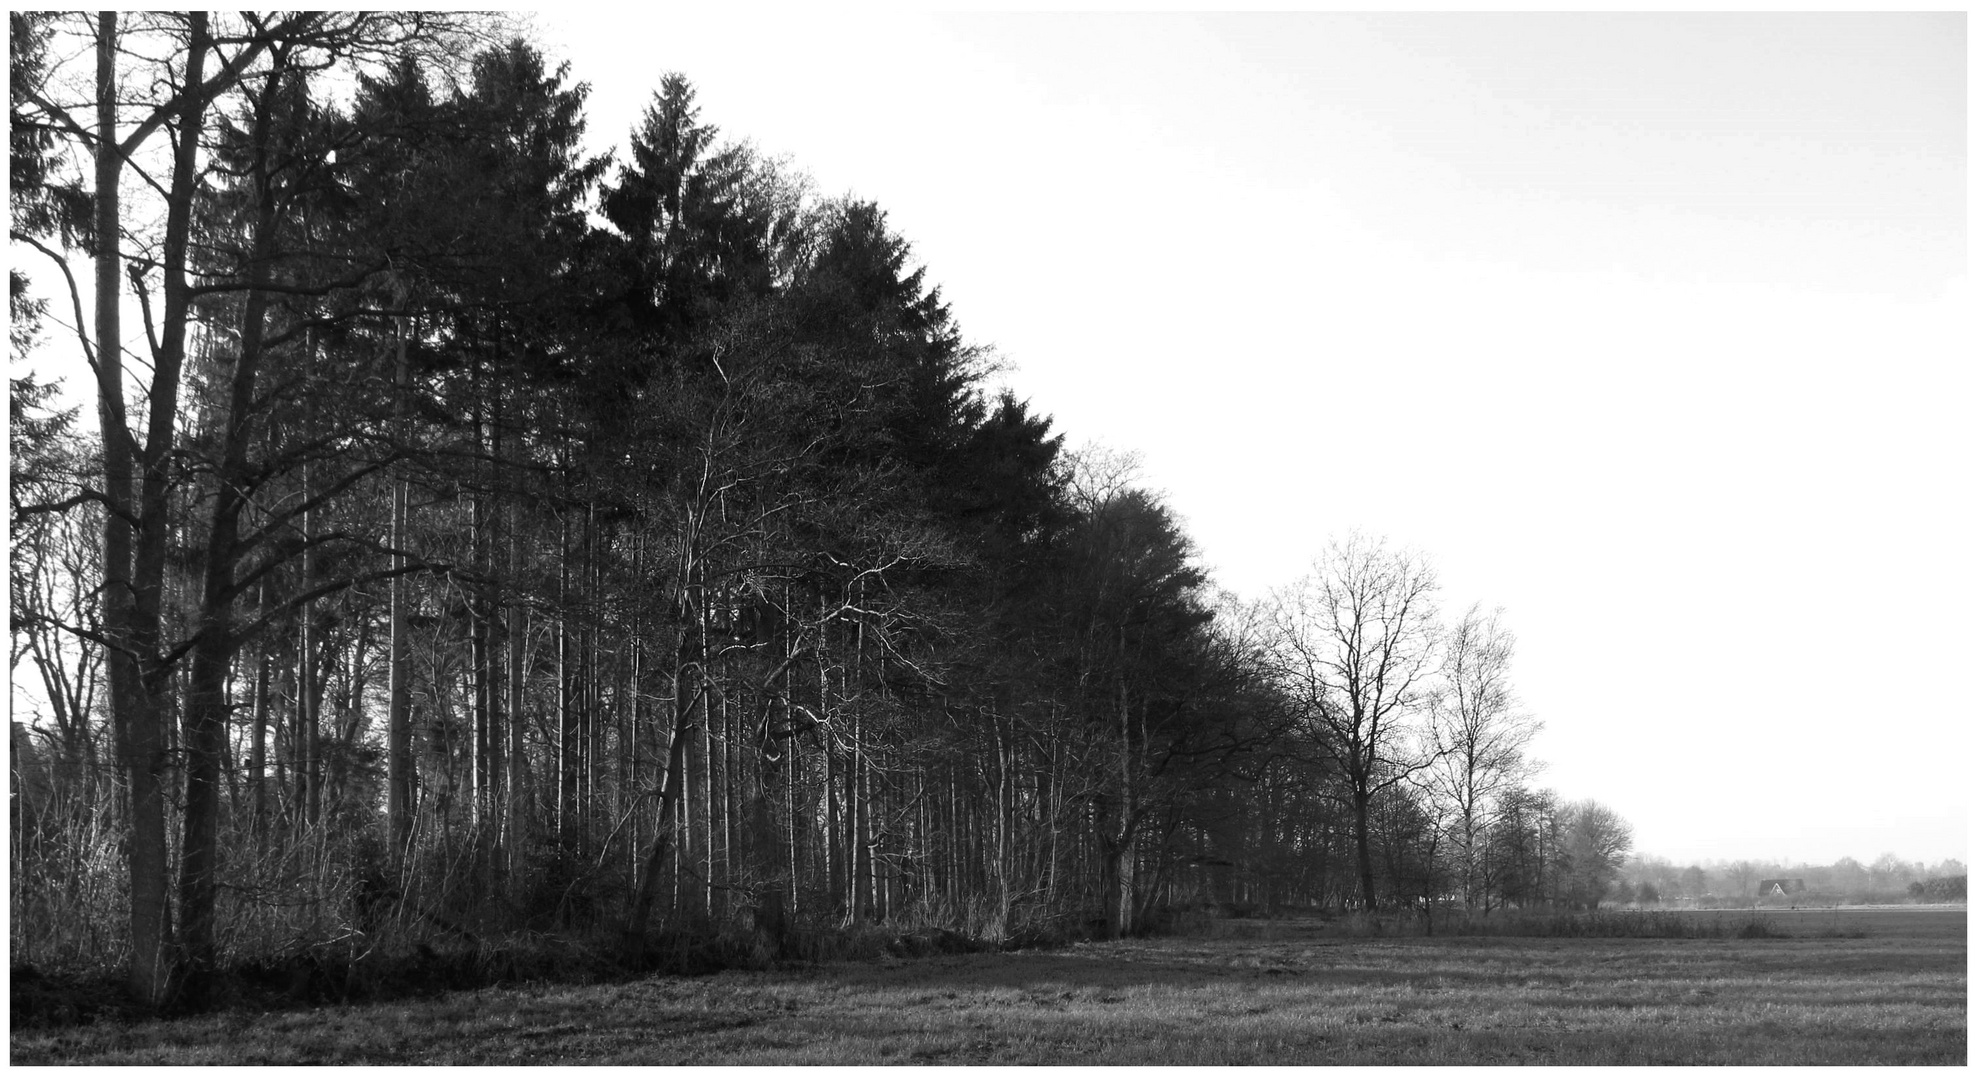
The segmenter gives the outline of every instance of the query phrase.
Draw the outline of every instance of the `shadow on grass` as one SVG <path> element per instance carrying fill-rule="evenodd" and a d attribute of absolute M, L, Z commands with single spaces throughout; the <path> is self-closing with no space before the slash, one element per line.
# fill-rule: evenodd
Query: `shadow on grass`
<path fill-rule="evenodd" d="M 192 1016 L 229 1009 L 277 1010 L 431 997 L 510 983 L 551 982 L 581 985 L 638 978 L 657 969 L 627 965 L 580 943 L 538 940 L 523 944 L 441 952 L 424 946 L 400 956 L 343 955 L 331 950 L 309 950 L 283 958 L 245 963 L 212 973 L 186 988 L 168 1009 L 152 1009 L 132 997 L 120 980 L 99 974 L 72 976 L 44 973 L 25 965 L 12 967 L 10 982 L 10 1024 L 15 1031 L 71 1026 L 103 1019 L 129 1020 Z M 717 970 L 721 965 L 709 963 L 703 970 Z"/>

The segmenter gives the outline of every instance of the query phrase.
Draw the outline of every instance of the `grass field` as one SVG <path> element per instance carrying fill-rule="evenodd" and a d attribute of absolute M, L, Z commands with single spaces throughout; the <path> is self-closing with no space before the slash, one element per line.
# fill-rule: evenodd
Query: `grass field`
<path fill-rule="evenodd" d="M 1201 936 L 1081 945 L 1058 950 L 854 963 L 579 987 L 517 986 L 415 1001 L 270 1013 L 230 1012 L 168 1022 L 114 1022 L 13 1033 L 11 1064 L 697 1064 L 701 1065 L 898 1064 L 1746 1064 L 1958 1064 L 1966 1062 L 1966 911 L 1938 910 L 1771 912 L 1775 927 L 1796 937 L 1767 939 L 1439 938 L 1341 939 L 1318 923 L 1222 924 Z"/>

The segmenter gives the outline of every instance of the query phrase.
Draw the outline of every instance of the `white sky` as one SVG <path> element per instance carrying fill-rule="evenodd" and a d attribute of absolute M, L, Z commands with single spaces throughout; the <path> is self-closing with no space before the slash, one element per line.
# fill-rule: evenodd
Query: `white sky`
<path fill-rule="evenodd" d="M 577 8 L 537 16 L 545 51 L 590 85 L 594 148 L 621 145 L 667 70 L 694 81 L 706 120 L 811 174 L 821 192 L 876 200 L 929 268 L 968 337 L 1005 357 L 1004 380 L 1069 438 L 1142 453 L 1146 478 L 1183 517 L 1221 585 L 1253 598 L 1300 575 L 1328 536 L 1356 527 L 1423 550 L 1442 571 L 1448 609 L 1501 604 L 1520 641 L 1515 680 L 1527 708 L 1543 721 L 1541 784 L 1611 804 L 1636 826 L 1639 852 L 1676 859 L 1965 858 L 1977 617 L 1973 301 L 1967 273 L 1965 15 L 1032 15 L 713 10 L 703 4 L 644 16 Z"/>
<path fill-rule="evenodd" d="M 1976 600 L 1971 299 L 1966 273 L 1966 21 L 1964 15 L 1241 15 L 716 13 L 672 10 L 648 23 L 540 15 L 546 49 L 595 88 L 589 113 L 599 147 L 622 143 L 665 71 L 680 70 L 697 85 L 704 119 L 813 175 L 821 191 L 877 200 L 941 285 L 967 335 L 1006 357 L 1004 379 L 1070 437 L 1139 451 L 1225 586 L 1252 597 L 1301 574 L 1328 534 L 1358 527 L 1424 550 L 1443 571 L 1449 608 L 1499 603 L 1520 638 L 1517 687 L 1547 728 L 1535 746 L 1557 791 L 1607 801 L 1636 825 L 1640 851 L 1672 858 L 1965 858 Z"/>

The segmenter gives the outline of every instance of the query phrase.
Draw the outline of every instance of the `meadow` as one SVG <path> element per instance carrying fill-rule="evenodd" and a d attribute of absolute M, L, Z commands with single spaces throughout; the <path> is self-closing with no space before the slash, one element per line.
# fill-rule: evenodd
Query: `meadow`
<path fill-rule="evenodd" d="M 109 1021 L 12 1033 L 12 1064 L 691 1064 L 695 1065 L 1044 1064 L 1238 1065 L 1243 1064 L 1558 1064 L 1587 1065 L 1958 1064 L 1966 1062 L 1966 910 L 1771 911 L 1771 937 L 1360 937 L 1316 921 L 1215 922 L 1189 935 L 1013 952 L 883 959 L 580 986 L 527 984 L 393 1002 L 269 1012 L 239 1010 L 170 1021 Z M 1687 919 L 1722 919 L 1725 913 L 1685 913 Z"/>

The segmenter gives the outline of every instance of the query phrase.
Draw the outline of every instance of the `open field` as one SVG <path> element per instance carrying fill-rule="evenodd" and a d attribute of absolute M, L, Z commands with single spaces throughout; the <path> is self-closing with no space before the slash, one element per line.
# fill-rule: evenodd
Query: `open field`
<path fill-rule="evenodd" d="M 273 1013 L 230 1012 L 170 1022 L 113 1023 L 13 1033 L 12 1064 L 925 1064 L 1957 1064 L 1966 1061 L 1966 912 L 1943 910 L 1770 912 L 1787 939 L 1418 938 L 1340 939 L 1317 923 L 1222 924 L 1205 936 L 1084 945 L 1058 950 L 856 963 L 581 987 L 521 986 L 394 1003 Z"/>

